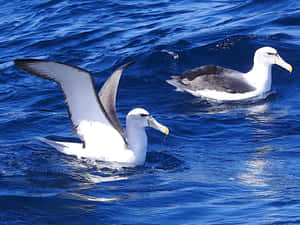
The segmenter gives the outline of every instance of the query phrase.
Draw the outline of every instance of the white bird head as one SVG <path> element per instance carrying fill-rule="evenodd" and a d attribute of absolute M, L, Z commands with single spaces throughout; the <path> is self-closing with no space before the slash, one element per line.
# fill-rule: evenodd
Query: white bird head
<path fill-rule="evenodd" d="M 284 61 L 279 55 L 276 49 L 275 49 L 271 47 L 263 47 L 255 51 L 254 61 L 257 63 L 262 63 L 268 65 L 276 64 L 289 71 L 290 72 L 292 72 L 293 69 L 291 65 Z"/>
<path fill-rule="evenodd" d="M 127 117 L 127 121 L 130 121 L 130 123 L 134 123 L 135 125 L 135 126 L 143 128 L 146 127 L 151 127 L 158 130 L 163 133 L 167 135 L 169 134 L 169 129 L 165 126 L 156 121 L 149 113 L 149 112 L 144 109 L 140 108 L 135 108 L 128 113 Z"/>

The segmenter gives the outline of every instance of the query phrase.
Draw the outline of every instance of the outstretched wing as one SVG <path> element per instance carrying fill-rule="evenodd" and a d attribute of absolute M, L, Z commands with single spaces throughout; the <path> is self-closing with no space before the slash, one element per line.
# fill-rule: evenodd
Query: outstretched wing
<path fill-rule="evenodd" d="M 111 122 L 115 129 L 117 129 L 122 136 L 124 137 L 125 133 L 123 128 L 116 114 L 116 96 L 120 78 L 124 69 L 133 64 L 135 62 L 131 62 L 121 66 L 115 71 L 114 72 L 104 84 L 101 89 L 98 95 L 103 107 L 110 122 Z"/>
<path fill-rule="evenodd" d="M 110 122 L 100 101 L 96 93 L 92 76 L 89 72 L 78 67 L 58 62 L 34 59 L 19 59 L 14 61 L 15 65 L 29 73 L 56 82 L 60 87 L 64 94 L 69 116 L 72 123 L 73 130 L 84 142 L 86 138 L 85 133 L 78 128 L 81 122 L 87 122 L 91 124 L 95 122 L 111 127 Z"/>

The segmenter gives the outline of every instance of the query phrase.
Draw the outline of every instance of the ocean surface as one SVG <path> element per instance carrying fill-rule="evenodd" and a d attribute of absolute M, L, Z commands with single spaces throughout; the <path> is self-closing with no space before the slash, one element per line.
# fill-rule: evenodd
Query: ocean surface
<path fill-rule="evenodd" d="M 0 224 L 14 225 L 37 224 L 89 225 L 104 224 L 300 224 L 300 6 L 300 0 L 217 0 L 202 1 L 190 0 L 144 0 L 78 1 L 37 0 L 27 1 L 15 0 L 11 1 L 1 1 L 0 19 Z M 166 136 L 152 129 L 147 129 L 149 140 L 147 159 L 144 166 L 124 167 L 112 163 L 82 159 L 65 155 L 35 138 L 44 137 L 59 140 L 79 140 L 72 132 L 62 93 L 55 83 L 27 74 L 14 66 L 13 59 L 32 58 L 55 60 L 81 67 L 93 73 L 95 83 L 98 89 L 118 66 L 131 61 L 136 63 L 125 71 L 120 82 L 117 103 L 117 113 L 124 126 L 127 113 L 134 107 L 144 107 L 160 122 L 170 127 L 170 135 Z M 252 67 L 254 51 L 263 46 L 271 46 L 277 49 L 282 58 L 294 66 L 293 74 L 273 65 L 272 93 L 268 97 L 256 101 L 237 103 L 212 103 L 175 90 L 165 82 L 171 76 L 201 65 L 215 64 L 246 72 Z"/>

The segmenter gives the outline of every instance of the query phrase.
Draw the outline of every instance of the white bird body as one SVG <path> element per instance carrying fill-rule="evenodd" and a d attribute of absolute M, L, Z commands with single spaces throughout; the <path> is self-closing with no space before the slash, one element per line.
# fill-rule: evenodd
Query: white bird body
<path fill-rule="evenodd" d="M 16 65 L 26 71 L 40 77 L 55 81 L 61 88 L 65 96 L 65 100 L 74 131 L 84 143 L 61 142 L 40 138 L 39 139 L 54 147 L 61 152 L 70 155 L 105 161 L 110 161 L 130 164 L 135 165 L 141 165 L 145 162 L 147 149 L 147 136 L 145 130 L 145 126 L 150 126 L 166 134 L 170 133 L 168 128 L 158 123 L 146 110 L 139 108 L 134 109 L 129 112 L 127 116 L 126 123 L 127 129 L 125 133 L 116 115 L 115 105 L 117 90 L 120 78 L 124 69 L 132 63 L 128 64 L 122 66 L 113 73 L 103 86 L 98 95 L 96 94 L 92 77 L 90 73 L 80 68 L 57 62 L 41 60 L 26 59 L 28 60 L 15 60 Z"/>
<path fill-rule="evenodd" d="M 204 66 L 183 72 L 184 77 L 172 76 L 173 79 L 166 81 L 170 84 L 176 87 L 180 91 L 185 91 L 195 96 L 218 101 L 230 101 L 243 100 L 252 98 L 262 96 L 271 90 L 272 80 L 272 65 L 276 64 L 291 72 L 292 72 L 292 66 L 287 63 L 282 59 L 274 48 L 268 47 L 264 47 L 256 50 L 254 57 L 254 63 L 252 68 L 248 73 L 243 73 L 218 66 L 211 66 L 213 65 Z"/>

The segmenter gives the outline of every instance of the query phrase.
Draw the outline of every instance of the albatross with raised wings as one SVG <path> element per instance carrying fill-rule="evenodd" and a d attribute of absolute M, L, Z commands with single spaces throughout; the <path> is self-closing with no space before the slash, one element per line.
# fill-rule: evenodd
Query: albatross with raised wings
<path fill-rule="evenodd" d="M 125 64 L 117 69 L 109 78 L 105 83 L 97 95 L 92 76 L 88 71 L 68 64 L 53 61 L 33 59 L 19 59 L 14 61 L 16 66 L 34 75 L 56 82 L 60 87 L 64 94 L 69 116 L 73 126 L 73 130 L 84 143 L 62 142 L 41 138 L 39 139 L 54 147 L 58 150 L 66 154 L 106 161 L 112 161 L 137 165 L 141 165 L 145 162 L 147 147 L 147 136 L 145 131 L 145 127 L 152 127 L 166 134 L 169 134 L 169 129 L 156 121 L 145 109 L 139 108 L 134 109 L 129 112 L 126 119 L 126 133 L 116 115 L 116 96 L 120 78 L 124 69 L 133 63 Z"/>

